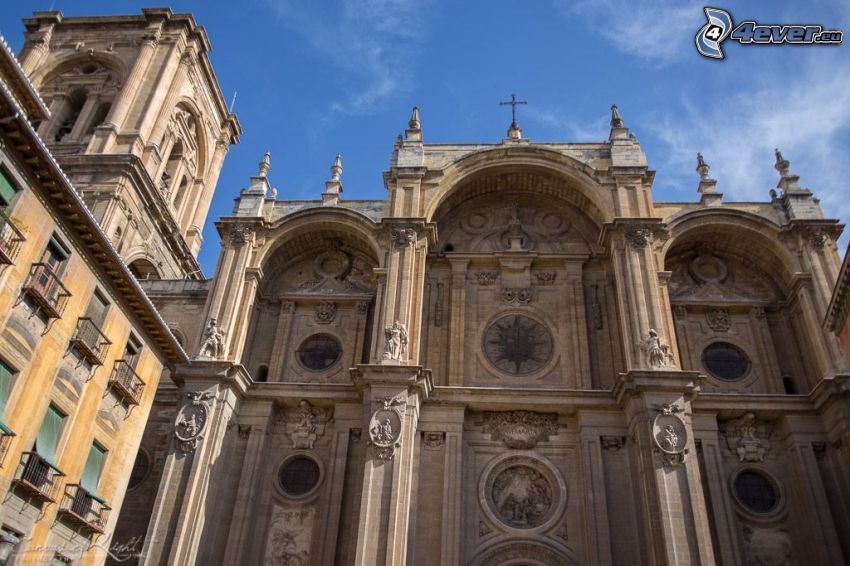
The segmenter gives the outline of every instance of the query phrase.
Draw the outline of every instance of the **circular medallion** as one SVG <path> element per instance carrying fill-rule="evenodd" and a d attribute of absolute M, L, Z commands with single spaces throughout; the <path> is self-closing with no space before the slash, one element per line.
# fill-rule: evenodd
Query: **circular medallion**
<path fill-rule="evenodd" d="M 687 427 L 680 417 L 674 414 L 660 414 L 656 416 L 653 425 L 653 434 L 656 445 L 663 453 L 673 455 L 678 455 L 683 453 L 686 447 L 688 436 Z"/>
<path fill-rule="evenodd" d="M 689 270 L 694 279 L 701 283 L 720 283 L 725 280 L 728 270 L 724 262 L 715 256 L 705 255 L 699 255 L 690 262 L 689 266 Z"/>
<path fill-rule="evenodd" d="M 295 498 L 300 498 L 308 495 L 313 492 L 320 482 L 322 473 L 321 467 L 313 458 L 298 454 L 284 461 L 280 467 L 277 474 L 278 485 L 285 495 Z"/>
<path fill-rule="evenodd" d="M 550 332 L 543 324 L 532 318 L 518 314 L 512 314 L 500 318 L 488 327 L 484 334 L 484 352 L 488 360 L 499 370 L 514 375 L 524 375 L 536 372 L 545 366 L 552 356 L 553 350 L 553 342 Z"/>
<path fill-rule="evenodd" d="M 316 273 L 324 277 L 336 277 L 341 279 L 351 268 L 352 263 L 350 256 L 343 252 L 338 250 L 329 250 L 319 254 L 314 261 L 314 269 Z"/>
<path fill-rule="evenodd" d="M 515 454 L 504 457 L 493 462 L 484 473 L 481 488 L 485 508 L 491 518 L 511 529 L 522 530 L 546 530 L 558 519 L 566 504 L 566 486 L 553 466 L 539 458 Z"/>
<path fill-rule="evenodd" d="M 317 334 L 307 338 L 301 345 L 297 352 L 298 358 L 301 364 L 306 368 L 313 371 L 322 371 L 332 366 L 340 358 L 341 352 L 341 348 L 339 342 L 332 336 L 325 334 Z"/>

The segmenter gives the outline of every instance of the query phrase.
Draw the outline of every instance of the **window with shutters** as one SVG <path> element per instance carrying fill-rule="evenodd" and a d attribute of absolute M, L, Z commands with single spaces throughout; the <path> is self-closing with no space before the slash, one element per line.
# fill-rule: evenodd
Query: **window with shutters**
<path fill-rule="evenodd" d="M 43 501 L 56 502 L 59 498 L 59 483 L 58 478 L 65 475 L 56 464 L 58 457 L 57 451 L 64 426 L 66 415 L 54 406 L 49 405 L 36 438 L 34 450 L 23 453 L 13 484 Z"/>
<path fill-rule="evenodd" d="M 0 463 L 1 465 L 12 439 L 15 434 L 6 424 L 6 408 L 13 384 L 16 373 L 12 367 L 0 360 Z"/>
<path fill-rule="evenodd" d="M 109 303 L 103 294 L 95 289 L 84 316 L 78 319 L 77 327 L 70 343 L 86 361 L 93 365 L 102 365 L 111 342 L 102 331 L 109 307 Z"/>
<path fill-rule="evenodd" d="M 17 187 L 13 181 L 11 176 L 0 166 L 0 263 L 7 264 L 13 264 L 19 250 L 22 244 L 26 239 L 22 232 L 12 220 L 8 213 L 7 209 L 18 191 Z"/>
<path fill-rule="evenodd" d="M 32 264 L 29 276 L 22 289 L 34 304 L 49 318 L 61 318 L 68 299 L 72 295 L 62 282 L 62 276 L 70 255 L 67 247 L 54 235 L 47 244 L 40 261 Z"/>

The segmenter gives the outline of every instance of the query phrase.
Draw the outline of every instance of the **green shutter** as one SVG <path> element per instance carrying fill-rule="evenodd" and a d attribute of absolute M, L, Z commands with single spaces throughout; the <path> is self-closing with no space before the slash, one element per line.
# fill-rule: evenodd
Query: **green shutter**
<path fill-rule="evenodd" d="M 105 452 L 95 444 L 92 444 L 80 481 L 82 487 L 92 494 L 96 493 Z"/>
<path fill-rule="evenodd" d="M 0 168 L 0 206 L 7 206 L 13 198 L 17 190 L 10 180 L 7 174 Z"/>
<path fill-rule="evenodd" d="M 36 441 L 36 450 L 39 455 L 55 466 L 57 461 L 56 453 L 61 433 L 64 416 L 56 409 L 51 404 L 48 409 L 38 433 Z"/>
<path fill-rule="evenodd" d="M 4 418 L 5 409 L 11 389 L 14 371 L 4 363 L 0 361 L 0 419 Z"/>

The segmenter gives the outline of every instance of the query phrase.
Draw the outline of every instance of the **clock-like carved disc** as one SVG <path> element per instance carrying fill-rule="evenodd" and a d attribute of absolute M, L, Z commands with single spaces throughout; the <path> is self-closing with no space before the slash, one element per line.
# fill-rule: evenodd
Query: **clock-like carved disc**
<path fill-rule="evenodd" d="M 543 324 L 529 317 L 518 314 L 510 314 L 497 320 L 486 329 L 484 336 L 484 352 L 490 362 L 501 371 L 514 375 L 525 375 L 536 372 L 548 363 L 553 353 L 553 344 L 551 334 Z"/>

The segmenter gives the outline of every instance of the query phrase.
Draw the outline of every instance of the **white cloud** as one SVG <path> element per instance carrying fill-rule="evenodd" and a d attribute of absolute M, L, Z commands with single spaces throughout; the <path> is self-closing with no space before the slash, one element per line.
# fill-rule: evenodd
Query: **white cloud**
<path fill-rule="evenodd" d="M 556 4 L 566 17 L 580 17 L 586 20 L 595 31 L 610 41 L 621 51 L 647 61 L 664 64 L 685 56 L 691 56 L 693 51 L 693 39 L 700 26 L 705 23 L 701 8 L 696 5 L 685 5 L 679 0 L 581 0 L 577 2 L 566 0 L 556 0 Z"/>
<path fill-rule="evenodd" d="M 297 33 L 333 67 L 332 72 L 339 73 L 345 94 L 330 104 L 330 111 L 355 115 L 368 114 L 378 109 L 384 100 L 408 88 L 413 78 L 409 63 L 415 38 L 420 37 L 421 29 L 417 24 L 421 5 L 414 0 L 342 0 L 338 6 L 322 2 L 300 2 L 296 0 L 269 0 L 278 18 L 289 28 Z"/>
<path fill-rule="evenodd" d="M 786 69 L 765 69 L 757 75 L 747 77 L 752 88 L 712 100 L 702 99 L 698 104 L 683 98 L 681 108 L 671 109 L 669 114 L 649 119 L 644 127 L 665 147 L 666 158 L 657 168 L 664 171 L 664 176 L 659 175 L 660 186 L 690 193 L 695 190 L 697 178 L 694 172 L 696 151 L 701 151 L 712 168 L 711 172 L 726 200 L 767 200 L 769 189 L 776 186 L 778 175 L 774 169 L 773 147 L 778 147 L 792 164 L 792 171 L 801 176 L 800 185 L 810 188 L 821 200 L 826 215 L 850 221 L 850 200 L 846 193 L 846 180 L 850 174 L 850 161 L 847 157 L 850 134 L 850 68 L 842 61 L 843 53 L 810 52 L 796 73 Z"/>

